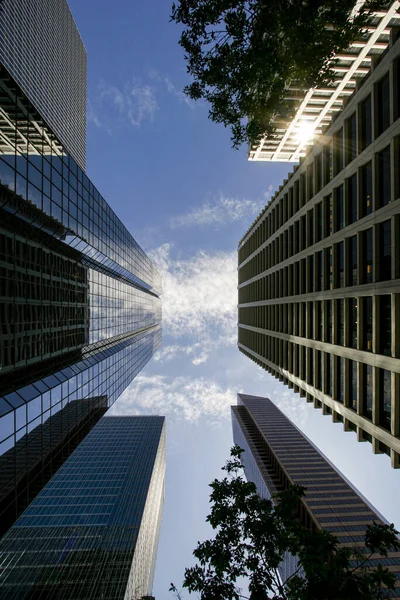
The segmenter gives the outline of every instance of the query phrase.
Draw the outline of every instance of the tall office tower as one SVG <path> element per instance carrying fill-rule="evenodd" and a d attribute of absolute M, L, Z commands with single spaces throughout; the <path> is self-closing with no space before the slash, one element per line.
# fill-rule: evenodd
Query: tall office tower
<path fill-rule="evenodd" d="M 5 68 L 0 67 L 0 402 L 0 534 L 7 530 L 86 433 L 129 384 L 148 361 L 161 343 L 161 279 L 155 267 L 68 152 L 60 140 Z"/>
<path fill-rule="evenodd" d="M 239 350 L 315 405 L 333 416 L 333 420 L 343 422 L 345 430 L 357 431 L 358 440 L 372 442 L 373 452 L 390 454 L 393 467 L 400 467 L 400 154 L 400 43 L 392 34 L 392 44 L 363 80 L 329 127 L 279 189 L 239 243 L 238 253 L 239 299 Z"/>
<path fill-rule="evenodd" d="M 141 417 L 103 417 L 92 430 L 0 542 L 0 596 L 9 600 L 40 598 L 51 600 L 115 600 L 136 599 L 151 593 L 153 580 L 164 493 L 165 455 L 165 417 Z"/>
<path fill-rule="evenodd" d="M 306 487 L 306 492 L 299 504 L 299 518 L 305 526 L 315 531 L 323 529 L 332 533 L 342 546 L 364 548 L 364 536 L 368 524 L 383 523 L 383 519 L 316 448 L 269 399 L 239 394 L 237 405 L 232 407 L 232 421 L 234 442 L 245 450 L 242 457 L 246 478 L 254 483 L 260 496 L 267 498 L 286 489 L 291 485 L 300 485 Z M 387 558 L 371 557 L 371 564 L 379 563 L 396 573 L 397 580 L 396 591 L 393 597 L 400 598 L 400 552 L 390 552 Z M 288 555 L 281 567 L 283 581 L 293 573 L 297 566 L 296 558 Z"/>
<path fill-rule="evenodd" d="M 333 79 L 328 86 L 316 87 L 306 90 L 294 85 L 288 87 L 285 96 L 293 111 L 289 112 L 290 116 L 277 114 L 273 121 L 275 129 L 261 138 L 259 142 L 249 147 L 249 161 L 284 162 L 297 161 L 304 156 L 314 134 L 319 135 L 333 117 L 345 104 L 356 88 L 359 78 L 368 72 L 372 61 L 379 60 L 379 56 L 386 50 L 390 42 L 391 29 L 400 27 L 400 0 L 394 0 L 387 9 L 381 8 L 370 15 L 369 25 L 360 39 L 355 41 L 344 53 L 332 54 L 331 65 L 334 75 Z M 357 0 L 354 11 L 356 11 L 364 5 L 367 0 Z"/>
<path fill-rule="evenodd" d="M 86 158 L 86 51 L 69 8 L 66 0 L 36 0 L 32 3 L 28 0 L 0 0 L 0 62 L 17 83 L 78 165 L 85 171 Z"/>

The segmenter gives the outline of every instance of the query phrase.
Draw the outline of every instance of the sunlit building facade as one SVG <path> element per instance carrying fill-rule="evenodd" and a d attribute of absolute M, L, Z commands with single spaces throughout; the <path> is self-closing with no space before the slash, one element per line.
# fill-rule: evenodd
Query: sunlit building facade
<path fill-rule="evenodd" d="M 10 527 L 29 502 L 53 473 L 74 445 L 71 440 L 79 440 L 113 403 L 149 360 L 161 343 L 161 278 L 155 267 L 6 69 L 0 66 L 0 435 L 0 534 Z"/>
<path fill-rule="evenodd" d="M 305 496 L 299 502 L 298 517 L 304 525 L 314 531 L 323 529 L 335 535 L 342 546 L 365 550 L 364 537 L 368 525 L 385 522 L 381 516 L 357 491 L 292 422 L 267 398 L 238 394 L 237 406 L 232 406 L 232 421 L 234 442 L 245 450 L 242 459 L 246 478 L 254 483 L 260 496 L 269 499 L 275 494 L 287 489 L 292 485 L 299 485 L 306 488 Z M 380 564 L 396 574 L 398 579 L 395 592 L 389 597 L 400 598 L 400 552 L 390 552 L 386 558 L 374 556 L 370 559 L 370 566 Z M 298 564 L 296 557 L 288 554 L 279 569 L 284 581 L 297 570 Z"/>
<path fill-rule="evenodd" d="M 86 51 L 66 0 L 35 0 L 31 2 L 26 0 L 0 0 L 0 62 L 14 79 L 75 161 L 84 171 L 86 163 L 86 85 L 87 63 Z M 0 118 L 4 119 L 5 115 L 0 114 Z"/>
<path fill-rule="evenodd" d="M 165 458 L 165 417 L 113 417 L 103 417 L 44 488 L 0 542 L 0 596 L 12 600 L 44 597 L 48 600 L 124 600 L 140 598 L 151 593 L 152 589 L 164 494 Z"/>
<path fill-rule="evenodd" d="M 375 453 L 388 453 L 393 467 L 400 467 L 400 164 L 400 42 L 392 35 L 392 43 L 361 82 L 328 128 L 294 169 L 239 243 L 238 253 L 239 299 L 239 349 L 247 356 L 338 422 L 342 422 L 346 431 L 355 431 L 359 441 L 370 441 Z"/>

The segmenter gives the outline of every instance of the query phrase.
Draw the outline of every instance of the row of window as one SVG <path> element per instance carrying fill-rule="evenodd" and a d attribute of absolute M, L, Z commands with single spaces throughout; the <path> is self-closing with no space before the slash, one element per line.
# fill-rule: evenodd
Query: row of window
<path fill-rule="evenodd" d="M 372 184 L 372 168 L 370 162 L 360 170 L 361 197 L 357 195 L 358 186 L 356 174 L 347 180 L 345 186 L 342 185 L 335 189 L 333 194 L 326 197 L 290 226 L 239 269 L 239 283 L 246 281 L 290 258 L 320 242 L 354 222 L 358 219 L 369 215 L 373 210 L 387 205 L 391 201 L 390 180 L 390 163 L 386 161 L 383 163 L 389 170 L 387 174 L 383 168 L 382 183 L 382 189 L 376 196 L 379 200 L 379 207 L 373 199 Z M 343 192 L 347 187 L 347 194 Z"/>
<path fill-rule="evenodd" d="M 239 343 L 253 351 L 272 363 L 279 364 L 282 368 L 311 386 L 337 401 L 343 403 L 369 420 L 391 432 L 392 393 L 391 380 L 391 371 L 344 358 L 258 333 L 239 328 Z M 376 406 L 376 412 L 374 415 L 374 401 Z"/>
<path fill-rule="evenodd" d="M 239 264 L 244 260 L 291 218 L 316 194 L 320 191 L 390 126 L 392 122 L 390 107 L 390 97 L 393 93 L 394 121 L 399 115 L 397 92 L 390 89 L 390 79 L 388 71 L 374 86 L 373 99 L 371 94 L 358 104 L 357 109 L 350 115 L 341 128 L 332 135 L 331 140 L 320 144 L 321 150 L 317 152 L 312 162 L 308 159 L 307 164 L 295 181 L 287 186 L 287 190 L 275 204 L 266 216 L 239 250 Z M 390 155 L 389 147 L 377 156 L 377 198 L 382 205 L 390 198 Z M 367 173 L 359 178 L 363 182 L 364 194 L 363 211 L 368 210 L 366 187 L 370 189 L 369 195 L 371 200 L 372 192 L 372 175 Z M 400 72 L 400 60 L 395 60 L 395 71 Z M 355 221 L 357 209 L 350 210 L 350 214 Z M 354 183 L 348 180 L 351 194 Z M 359 213 L 358 218 L 365 216 Z"/>
<path fill-rule="evenodd" d="M 239 288 L 239 304 L 336 289 L 382 281 L 391 281 L 394 270 L 395 277 L 399 277 L 400 261 L 398 253 L 392 254 L 392 220 L 387 220 L 376 225 L 301 259 L 271 273 L 263 275 L 256 280 Z M 262 274 L 265 270 L 261 264 L 258 274 Z"/>
<path fill-rule="evenodd" d="M 296 302 L 289 304 L 270 304 L 265 306 L 247 307 L 239 307 L 239 324 L 251 326 L 274 332 L 302 337 L 328 343 L 339 345 L 390 356 L 392 355 L 392 299 L 391 295 L 381 295 L 344 299 L 302 302 Z M 374 330 L 375 332 L 375 349 L 373 348 Z M 394 296 L 394 306 L 396 301 Z"/>

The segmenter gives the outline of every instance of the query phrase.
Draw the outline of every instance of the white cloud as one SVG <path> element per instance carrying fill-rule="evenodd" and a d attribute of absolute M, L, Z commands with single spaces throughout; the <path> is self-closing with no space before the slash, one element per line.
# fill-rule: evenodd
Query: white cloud
<path fill-rule="evenodd" d="M 201 343 L 197 343 L 190 345 L 182 345 L 174 344 L 161 347 L 154 356 L 154 360 L 163 364 L 163 363 L 171 361 L 183 355 L 185 355 L 189 357 L 194 365 L 199 365 L 206 362 L 208 355 L 203 351 Z"/>
<path fill-rule="evenodd" d="M 107 105 L 115 110 L 124 121 L 135 127 L 140 127 L 143 121 L 147 119 L 152 121 L 157 110 L 158 106 L 153 89 L 148 85 L 142 84 L 139 80 L 133 79 L 122 87 L 118 87 L 104 82 L 100 82 L 97 100 L 98 104 L 103 106 Z"/>
<path fill-rule="evenodd" d="M 255 217 L 259 214 L 263 207 L 265 201 L 257 201 L 241 198 L 227 197 L 221 194 L 215 201 L 207 201 L 200 206 L 191 208 L 188 213 L 180 216 L 174 217 L 170 220 L 170 224 L 171 228 L 187 227 L 197 225 L 212 225 L 216 226 Z"/>
<path fill-rule="evenodd" d="M 222 252 L 212 253 L 200 252 L 187 259 L 173 259 L 171 255 L 172 245 L 167 243 L 148 253 L 163 276 L 163 323 L 166 333 L 176 338 L 189 337 L 191 349 L 186 352 L 191 355 L 193 364 L 200 364 L 206 361 L 210 350 L 217 346 L 236 343 L 237 303 L 237 261 L 236 252 Z M 166 351 L 176 355 L 178 348 Z"/>
<path fill-rule="evenodd" d="M 88 124 L 92 124 L 99 128 L 103 126 L 95 110 L 92 103 L 89 98 L 87 101 L 87 122 Z"/>
<path fill-rule="evenodd" d="M 120 415 L 151 414 L 160 414 L 172 418 L 193 422 L 197 421 L 201 418 L 206 418 L 214 422 L 230 417 L 230 406 L 236 403 L 236 391 L 232 388 L 224 388 L 213 380 L 202 378 L 193 378 L 185 376 L 173 378 L 160 375 L 147 376 L 143 374 L 139 374 L 133 383 L 121 396 L 111 409 L 110 414 Z"/>
<path fill-rule="evenodd" d="M 172 82 L 168 76 L 161 75 L 158 71 L 154 70 L 150 70 L 149 75 L 148 73 L 150 79 L 158 83 L 164 84 L 166 89 L 168 93 L 177 98 L 180 102 L 185 104 L 191 108 L 194 108 L 195 104 L 189 97 Z"/>

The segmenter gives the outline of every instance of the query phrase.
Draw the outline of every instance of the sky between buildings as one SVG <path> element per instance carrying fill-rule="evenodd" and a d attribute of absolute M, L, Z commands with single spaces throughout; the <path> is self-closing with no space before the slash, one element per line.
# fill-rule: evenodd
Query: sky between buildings
<path fill-rule="evenodd" d="M 88 53 L 88 125 L 87 174 L 139 243 L 156 262 L 163 276 L 163 347 L 111 409 L 114 414 L 159 414 L 167 416 L 167 470 L 166 495 L 154 590 L 157 600 L 172 598 L 168 591 L 170 581 L 180 587 L 185 567 L 194 563 L 191 554 L 198 541 L 205 539 L 211 533 L 204 521 L 208 510 L 209 481 L 219 476 L 232 444 L 229 406 L 236 402 L 236 392 L 269 396 L 386 517 L 399 528 L 400 471 L 392 470 L 387 456 L 373 454 L 369 443 L 357 443 L 355 433 L 344 433 L 341 424 L 335 424 L 242 355 L 236 347 L 237 333 L 237 243 L 292 167 L 288 164 L 247 163 L 246 147 L 237 152 L 231 149 L 229 132 L 207 119 L 207 105 L 192 102 L 180 92 L 188 81 L 182 51 L 178 45 L 179 27 L 169 22 L 170 6 L 166 0 L 68 0 Z"/>

